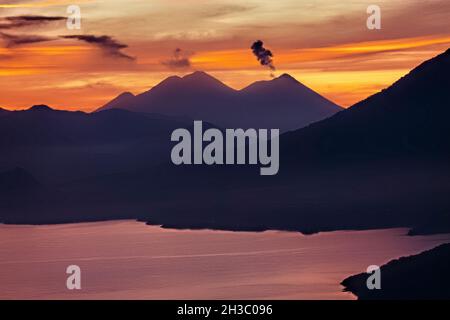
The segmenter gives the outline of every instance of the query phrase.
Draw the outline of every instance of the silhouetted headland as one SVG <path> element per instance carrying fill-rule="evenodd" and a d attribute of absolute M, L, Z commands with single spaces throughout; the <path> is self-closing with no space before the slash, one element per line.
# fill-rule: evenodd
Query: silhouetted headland
<path fill-rule="evenodd" d="M 366 281 L 369 275 L 365 273 L 355 275 L 345 279 L 341 284 L 345 287 L 344 291 L 349 291 L 356 295 L 360 300 L 413 300 L 436 299 L 450 299 L 450 244 L 444 244 L 433 249 L 414 256 L 405 257 L 392 261 L 381 267 L 381 290 L 371 290 L 367 289 Z"/>

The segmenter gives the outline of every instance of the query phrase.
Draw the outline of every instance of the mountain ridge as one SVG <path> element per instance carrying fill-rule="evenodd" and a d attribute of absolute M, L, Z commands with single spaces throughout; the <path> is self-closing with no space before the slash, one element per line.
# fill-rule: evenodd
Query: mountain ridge
<path fill-rule="evenodd" d="M 196 120 L 201 120 L 216 124 L 221 127 L 268 128 L 278 128 L 282 131 L 297 129 L 313 122 L 321 120 L 343 109 L 302 84 L 290 75 L 286 74 L 272 80 L 256 82 L 240 90 L 233 89 L 207 73 L 202 71 L 197 71 L 182 77 L 176 76 L 168 77 L 150 89 L 133 97 L 129 96 L 125 99 L 120 95 L 95 111 L 99 111 L 112 108 L 119 108 L 131 111 L 160 113 L 171 116 L 180 116 Z"/>
<path fill-rule="evenodd" d="M 387 88 L 322 121 L 312 124 L 305 128 L 285 133 L 281 141 L 280 151 L 284 150 L 295 164 L 296 159 L 308 157 L 314 158 L 329 155 L 349 155 L 357 153 L 381 156 L 386 153 L 407 155 L 415 153 L 439 151 L 446 152 L 450 151 L 450 141 L 445 137 L 450 136 L 449 127 L 446 122 L 450 117 L 450 109 L 445 106 L 450 105 L 450 95 L 448 91 L 450 80 L 447 75 L 450 71 L 450 49 L 420 64 Z M 295 146 L 298 151 L 294 154 L 289 151 Z"/>

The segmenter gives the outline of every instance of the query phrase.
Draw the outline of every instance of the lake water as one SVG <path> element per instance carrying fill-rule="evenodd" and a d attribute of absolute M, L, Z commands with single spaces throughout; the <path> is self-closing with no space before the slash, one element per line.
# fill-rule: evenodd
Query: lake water
<path fill-rule="evenodd" d="M 261 233 L 214 231 L 168 230 L 134 221 L 114 221 L 110 222 L 70 224 L 46 226 L 16 226 L 0 225 L 0 299 L 182 299 L 355 299 L 350 293 L 343 293 L 339 283 L 347 276 L 364 271 L 370 265 L 381 265 L 394 258 L 418 253 L 449 241 L 449 235 L 407 237 L 407 229 L 396 229 L 365 231 L 348 231 L 330 232 L 307 236 L 293 232 L 270 231 Z M 66 287 L 66 268 L 70 265 L 80 265 L 82 290 L 69 291 Z"/>

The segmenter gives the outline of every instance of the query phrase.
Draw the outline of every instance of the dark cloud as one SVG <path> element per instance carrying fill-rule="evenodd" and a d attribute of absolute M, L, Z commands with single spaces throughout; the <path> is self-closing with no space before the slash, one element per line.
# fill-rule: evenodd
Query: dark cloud
<path fill-rule="evenodd" d="M 9 34 L 2 32 L 0 32 L 0 37 L 6 45 L 6 47 L 13 47 L 15 46 L 28 44 L 56 40 L 56 38 L 52 38 L 43 36 L 35 35 L 15 35 Z"/>
<path fill-rule="evenodd" d="M 88 43 L 94 45 L 98 47 L 106 54 L 113 57 L 122 58 L 130 60 L 135 60 L 135 58 L 128 55 L 120 51 L 128 47 L 128 46 L 117 41 L 111 37 L 105 35 L 101 36 L 89 35 L 67 35 L 65 36 L 60 36 L 60 38 L 67 39 L 74 39 Z"/>
<path fill-rule="evenodd" d="M 272 71 L 275 71 L 276 69 L 273 63 L 273 55 L 271 51 L 265 48 L 264 49 L 263 43 L 261 40 L 257 40 L 252 44 L 251 48 L 253 52 L 253 53 L 257 58 L 261 65 L 266 66 Z M 271 72 L 271 76 L 275 76 L 272 74 Z"/>
<path fill-rule="evenodd" d="M 183 49 L 177 48 L 176 48 L 173 53 L 173 54 L 172 58 L 160 62 L 164 65 L 172 69 L 181 69 L 188 68 L 192 65 L 191 64 L 189 57 L 193 54 L 191 53 L 187 53 L 182 50 Z"/>
<path fill-rule="evenodd" d="M 27 15 L 23 15 L 21 16 L 12 16 L 4 17 L 0 18 L 0 29 L 6 30 L 7 29 L 13 29 L 27 27 L 38 26 L 67 19 L 66 17 L 58 16 L 49 16 Z"/>
<path fill-rule="evenodd" d="M 16 46 L 48 41 L 52 41 L 58 38 L 37 35 L 21 34 L 18 35 L 9 33 L 11 31 L 22 28 L 31 27 L 36 27 L 54 22 L 62 21 L 67 18 L 60 16 L 51 16 L 29 15 L 21 15 L 19 16 L 12 16 L 0 17 L 0 39 L 2 39 L 6 47 L 12 47 Z M 3 32 L 1 30 L 8 30 L 8 33 Z"/>
<path fill-rule="evenodd" d="M 111 37 L 105 35 L 101 36 L 89 35 L 68 35 L 56 37 L 51 37 L 38 35 L 20 34 L 21 35 L 6 33 L 0 31 L 0 39 L 4 42 L 6 47 L 11 47 L 41 42 L 52 41 L 59 39 L 73 39 L 94 45 L 98 47 L 106 54 L 113 57 L 134 60 L 136 59 L 120 51 L 128 47 L 128 46 L 115 40 Z M 34 21 L 39 20 L 39 16 L 27 16 L 26 21 Z M 57 19 L 57 17 L 46 17 L 48 18 Z M 22 19 L 17 19 L 17 21 L 25 21 Z"/>

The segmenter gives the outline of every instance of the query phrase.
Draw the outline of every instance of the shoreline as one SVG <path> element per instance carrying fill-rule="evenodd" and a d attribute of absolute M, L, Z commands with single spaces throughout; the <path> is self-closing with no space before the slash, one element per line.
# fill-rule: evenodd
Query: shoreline
<path fill-rule="evenodd" d="M 70 224 L 77 224 L 122 221 L 135 221 L 150 226 L 157 226 L 163 229 L 174 230 L 185 230 L 200 231 L 204 230 L 215 231 L 244 232 L 253 232 L 258 233 L 270 231 L 290 232 L 299 233 L 306 236 L 319 234 L 321 233 L 345 231 L 352 232 L 376 230 L 399 229 L 403 229 L 407 230 L 407 236 L 424 236 L 429 235 L 450 234 L 446 232 L 414 233 L 415 228 L 410 226 L 394 225 L 396 226 L 379 226 L 359 228 L 352 227 L 344 228 L 319 228 L 307 231 L 295 228 L 282 227 L 278 228 L 250 227 L 240 227 L 217 226 L 205 224 L 194 224 L 192 225 L 180 223 L 154 223 L 145 219 L 129 217 L 106 218 L 98 218 L 78 220 L 67 220 L 43 222 L 16 222 L 0 221 L 0 225 L 21 226 L 46 226 Z"/>

